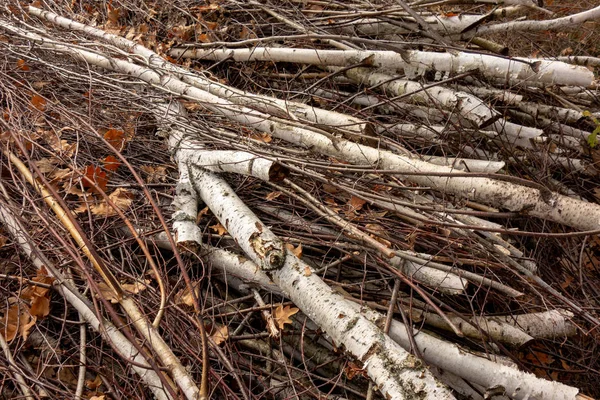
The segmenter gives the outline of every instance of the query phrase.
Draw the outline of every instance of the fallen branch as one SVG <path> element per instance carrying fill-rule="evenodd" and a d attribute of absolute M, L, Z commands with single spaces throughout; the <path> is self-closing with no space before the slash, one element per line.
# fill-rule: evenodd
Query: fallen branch
<path fill-rule="evenodd" d="M 401 53 L 390 51 L 340 50 L 259 47 L 250 49 L 172 49 L 169 54 L 173 57 L 182 57 L 218 61 L 230 59 L 244 62 L 255 61 L 291 62 L 324 66 L 335 66 L 346 67 L 363 61 L 374 67 L 393 71 L 404 70 L 408 77 L 415 77 L 429 70 L 459 73 L 471 70 L 477 70 L 485 76 L 492 78 L 501 78 L 510 83 L 521 81 L 532 81 L 552 85 L 591 86 L 594 80 L 594 74 L 587 68 L 560 62 L 518 57 L 509 59 L 487 55 L 460 52 L 456 56 L 449 53 L 443 53 L 407 50 Z"/>
<path fill-rule="evenodd" d="M 454 397 L 424 369 L 414 369 L 409 361 L 411 356 L 382 334 L 380 330 L 365 320 L 363 316 L 338 294 L 334 293 L 316 274 L 312 274 L 310 268 L 290 252 L 283 249 L 282 243 L 254 214 L 238 197 L 223 179 L 212 173 L 188 164 L 190 179 L 194 188 L 218 219 L 248 256 L 263 270 L 268 271 L 274 281 L 300 309 L 308 315 L 337 343 L 343 344 L 347 351 L 363 363 L 369 375 L 385 395 L 400 399 L 418 393 L 432 399 L 450 399 Z M 165 113 L 174 117 L 181 115 L 183 108 L 179 105 L 171 103 Z M 186 136 L 182 129 L 172 124 L 173 133 L 177 136 Z M 174 158 L 179 161 L 179 155 L 176 151 Z"/>
<path fill-rule="evenodd" d="M 157 373 L 151 366 L 143 355 L 112 323 L 105 319 L 100 319 L 95 315 L 94 309 L 80 292 L 67 281 L 60 271 L 52 262 L 45 258 L 29 236 L 21 224 L 6 205 L 0 203 L 0 221 L 18 244 L 23 252 L 37 268 L 45 267 L 51 276 L 55 278 L 57 283 L 57 291 L 78 311 L 81 316 L 95 331 L 99 333 L 117 349 L 122 356 L 135 362 L 131 367 L 152 392 L 158 400 L 168 400 L 172 398 L 168 391 L 164 388 L 161 380 Z"/>

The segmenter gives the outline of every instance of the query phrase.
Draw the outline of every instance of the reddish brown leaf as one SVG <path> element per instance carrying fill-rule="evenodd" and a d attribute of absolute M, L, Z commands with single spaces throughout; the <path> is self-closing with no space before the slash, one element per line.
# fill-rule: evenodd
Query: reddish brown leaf
<path fill-rule="evenodd" d="M 124 131 L 110 128 L 104 135 L 104 137 L 108 142 L 110 144 L 114 147 L 119 150 L 121 150 L 124 144 L 125 140 L 125 135 Z"/>
<path fill-rule="evenodd" d="M 46 110 L 46 106 L 47 104 L 46 100 L 42 97 L 36 94 L 33 94 L 31 98 L 30 102 L 33 108 L 34 108 L 42 112 Z"/>
<path fill-rule="evenodd" d="M 353 212 L 361 210 L 364 205 L 365 203 L 366 205 L 366 201 L 362 199 L 355 196 L 352 196 L 348 202 L 348 204 L 350 207 L 349 212 Z"/>
<path fill-rule="evenodd" d="M 33 316 L 41 318 L 45 317 L 49 315 L 50 309 L 50 299 L 45 296 L 34 296 L 31 303 L 30 314 Z"/>
<path fill-rule="evenodd" d="M 99 189 L 105 191 L 107 186 L 108 181 L 106 172 L 105 172 L 99 167 L 93 165 L 89 165 L 85 167 L 84 173 L 83 186 L 93 191 L 97 191 Z M 93 185 L 95 184 L 98 188 Z"/>
<path fill-rule="evenodd" d="M 112 6 L 109 4 L 107 4 L 107 10 L 108 18 L 109 22 L 115 25 L 118 25 L 118 21 L 121 15 L 121 10 L 120 8 L 116 8 Z"/>
<path fill-rule="evenodd" d="M 105 171 L 106 170 L 112 172 L 116 171 L 120 165 L 120 164 L 119 160 L 115 157 L 111 155 L 108 155 L 103 161 Z"/>
<path fill-rule="evenodd" d="M 17 60 L 17 69 L 24 71 L 30 71 L 30 67 L 27 65 L 26 64 L 25 60 L 21 59 Z"/>

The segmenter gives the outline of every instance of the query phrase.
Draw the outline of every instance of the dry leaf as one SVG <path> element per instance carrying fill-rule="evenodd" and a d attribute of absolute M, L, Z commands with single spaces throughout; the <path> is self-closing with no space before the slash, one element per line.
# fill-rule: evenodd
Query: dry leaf
<path fill-rule="evenodd" d="M 84 170 L 82 180 L 83 186 L 93 192 L 100 190 L 105 191 L 107 186 L 108 180 L 107 174 L 99 167 L 92 165 L 87 165 Z"/>
<path fill-rule="evenodd" d="M 362 199 L 355 196 L 352 196 L 348 202 L 349 207 L 349 212 L 355 212 L 361 210 L 364 205 L 365 203 L 366 205 L 366 201 Z"/>
<path fill-rule="evenodd" d="M 279 197 L 282 193 L 281 191 L 273 191 L 275 192 L 271 192 L 264 198 L 268 201 L 271 201 Z"/>
<path fill-rule="evenodd" d="M 36 94 L 35 94 L 31 96 L 30 102 L 32 107 L 37 110 L 42 112 L 46 110 L 47 101 L 42 97 Z"/>
<path fill-rule="evenodd" d="M 106 283 L 102 282 L 98 283 L 99 294 L 100 296 L 114 304 L 118 303 L 119 301 L 116 294 Z"/>
<path fill-rule="evenodd" d="M 49 176 L 51 180 L 52 183 L 58 182 L 62 182 L 72 178 L 75 174 L 71 169 L 67 168 L 63 169 L 58 169 L 52 172 Z"/>
<path fill-rule="evenodd" d="M 387 231 L 381 225 L 375 224 L 366 224 L 366 226 L 365 227 L 370 231 L 374 233 L 369 235 L 390 249 L 392 245 L 391 242 L 383 238 L 388 236 Z"/>
<path fill-rule="evenodd" d="M 154 183 L 165 182 L 167 178 L 166 171 L 166 166 L 149 166 L 147 165 L 140 168 L 146 175 L 146 183 Z"/>
<path fill-rule="evenodd" d="M 145 283 L 139 282 L 135 282 L 132 284 L 122 284 L 121 287 L 127 292 L 131 294 L 137 294 L 147 289 L 147 284 L 151 283 L 150 282 L 149 280 L 145 280 Z"/>
<path fill-rule="evenodd" d="M 304 269 L 304 276 L 308 276 L 307 277 L 312 275 L 312 271 L 310 267 L 306 266 Z"/>
<path fill-rule="evenodd" d="M 280 303 L 273 314 L 274 318 L 280 329 L 284 329 L 284 325 L 287 323 L 291 325 L 292 321 L 290 318 L 300 310 L 298 308 L 287 306 L 283 307 Z"/>
<path fill-rule="evenodd" d="M 45 174 L 56 170 L 57 168 L 56 164 L 60 162 L 58 159 L 52 158 L 53 159 L 47 158 L 43 158 L 35 162 L 36 166 L 37 166 L 41 173 Z"/>
<path fill-rule="evenodd" d="M 0 248 L 5 246 L 8 240 L 6 236 L 2 235 L 0 235 Z"/>
<path fill-rule="evenodd" d="M 191 292 L 188 287 L 186 287 L 178 292 L 175 296 L 175 304 L 182 305 L 193 306 L 193 298 Z M 191 284 L 193 285 L 196 296 L 198 298 L 200 294 L 200 282 L 195 282 Z"/>
<path fill-rule="evenodd" d="M 272 141 L 272 137 L 270 134 L 266 133 L 254 133 L 250 135 L 250 138 L 258 141 L 266 143 L 270 143 Z"/>
<path fill-rule="evenodd" d="M 322 187 L 325 192 L 331 194 L 335 194 L 340 192 L 341 191 L 338 187 L 328 184 L 323 184 Z"/>
<path fill-rule="evenodd" d="M 103 161 L 103 165 L 104 169 L 111 172 L 115 172 L 121 164 L 119 160 L 115 157 L 111 155 L 108 155 Z"/>
<path fill-rule="evenodd" d="M 4 316 L 0 317 L 0 334 L 2 334 L 8 343 L 17 337 L 22 337 L 26 340 L 31 328 L 36 324 L 36 317 L 32 317 L 26 307 L 16 302 L 9 307 Z M 10 298 L 9 300 L 19 301 L 14 298 Z"/>
<path fill-rule="evenodd" d="M 116 8 L 110 5 L 110 4 L 111 3 L 107 4 L 107 9 L 108 19 L 110 23 L 116 26 L 121 15 L 121 10 L 120 8 Z"/>
<path fill-rule="evenodd" d="M 95 379 L 93 381 L 91 380 L 86 380 L 85 383 L 86 387 L 91 390 L 95 390 L 102 385 L 102 380 L 100 376 L 101 375 L 97 375 Z"/>
<path fill-rule="evenodd" d="M 130 206 L 133 200 L 133 193 L 123 188 L 119 188 L 112 192 L 109 196 L 110 199 L 119 209 L 123 211 L 127 210 Z M 118 215 L 118 212 L 110 205 L 107 202 L 103 201 L 99 204 L 95 204 L 90 207 L 92 214 L 107 217 Z M 75 211 L 80 213 L 81 206 Z M 82 210 L 85 211 L 86 207 Z"/>
<path fill-rule="evenodd" d="M 219 326 L 221 327 L 216 328 L 212 334 L 211 333 L 211 337 L 215 343 L 215 344 L 219 345 L 223 343 L 229 338 L 229 334 L 228 327 L 226 326 Z"/>
<path fill-rule="evenodd" d="M 213 225 L 209 227 L 220 236 L 227 234 L 227 231 L 225 227 L 224 227 L 219 223 L 215 224 L 217 225 Z"/>
<path fill-rule="evenodd" d="M 30 71 L 30 67 L 26 65 L 26 64 L 25 60 L 21 59 L 18 59 L 17 62 L 17 69 L 24 71 Z"/>
<path fill-rule="evenodd" d="M 124 130 L 113 129 L 111 128 L 105 132 L 104 137 L 108 142 L 110 144 L 118 150 L 122 150 L 127 138 L 126 138 Z"/>
<path fill-rule="evenodd" d="M 67 194 L 71 194 L 75 195 L 79 197 L 84 197 L 90 195 L 84 191 L 82 191 L 79 187 L 74 185 L 70 185 L 66 191 Z M 87 211 L 87 208 L 84 203 L 83 207 L 83 211 Z"/>
<path fill-rule="evenodd" d="M 204 207 L 198 214 L 196 218 L 196 224 L 199 224 L 203 216 L 208 214 L 209 210 L 210 210 L 208 206 L 206 207 Z"/>
<path fill-rule="evenodd" d="M 89 400 L 106 400 L 106 395 L 102 394 L 103 395 L 95 395 L 90 397 Z"/>
<path fill-rule="evenodd" d="M 198 111 L 203 109 L 203 108 L 198 102 L 192 101 L 182 101 L 183 104 L 187 111 L 193 112 Z"/>
<path fill-rule="evenodd" d="M 358 375 L 358 376 L 367 377 L 366 371 L 355 363 L 356 362 L 350 361 L 344 369 L 344 373 L 345 373 L 349 380 L 354 380 L 352 379 Z"/>
<path fill-rule="evenodd" d="M 44 296 L 34 296 L 31 302 L 30 314 L 35 317 L 43 318 L 50 314 L 50 301 L 48 297 Z"/>
<path fill-rule="evenodd" d="M 301 258 L 303 253 L 302 252 L 302 245 L 300 244 L 296 247 L 289 243 L 286 243 L 285 245 L 287 249 L 291 251 L 296 257 Z"/>

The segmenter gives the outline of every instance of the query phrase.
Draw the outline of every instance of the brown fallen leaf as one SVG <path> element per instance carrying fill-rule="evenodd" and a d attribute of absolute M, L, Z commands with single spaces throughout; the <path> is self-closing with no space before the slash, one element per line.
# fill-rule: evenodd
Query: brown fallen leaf
<path fill-rule="evenodd" d="M 223 343 L 229 338 L 229 334 L 228 327 L 224 325 L 215 329 L 211 335 L 211 337 L 215 343 L 215 344 L 219 345 Z"/>
<path fill-rule="evenodd" d="M 186 287 L 179 291 L 175 296 L 175 304 L 180 305 L 186 305 L 192 307 L 193 305 L 193 298 L 191 292 L 188 287 Z M 193 285 L 196 297 L 198 298 L 200 294 L 200 282 L 195 282 L 191 284 Z"/>
<path fill-rule="evenodd" d="M 91 380 L 86 380 L 85 383 L 86 387 L 91 390 L 95 390 L 102 385 L 102 380 L 100 375 L 96 375 L 96 377 L 93 381 Z"/>
<path fill-rule="evenodd" d="M 20 337 L 27 338 L 31 329 L 36 323 L 36 317 L 31 315 L 28 309 L 25 305 L 19 304 L 15 298 L 11 298 L 16 302 L 10 306 L 6 312 L 0 318 L 0 335 L 2 335 L 7 342 L 11 342 L 15 338 Z"/>
<path fill-rule="evenodd" d="M 166 171 L 166 166 L 156 165 L 158 166 L 152 166 L 146 165 L 139 168 L 146 173 L 146 179 L 145 179 L 147 183 L 158 183 L 165 182 L 167 178 Z"/>
<path fill-rule="evenodd" d="M 254 133 L 250 135 L 250 138 L 258 141 L 266 143 L 270 143 L 272 141 L 272 137 L 270 134 L 264 133 Z"/>
<path fill-rule="evenodd" d="M 286 243 L 285 245 L 287 249 L 291 251 L 296 257 L 301 258 L 303 253 L 302 252 L 302 245 L 300 244 L 296 247 L 294 247 L 294 245 L 290 243 Z"/>
<path fill-rule="evenodd" d="M 220 236 L 227 234 L 227 231 L 225 227 L 224 227 L 219 223 L 216 224 L 209 227 Z"/>
<path fill-rule="evenodd" d="M 43 318 L 49 315 L 50 311 L 50 299 L 45 296 L 34 296 L 31 302 L 30 314 L 35 317 Z"/>
<path fill-rule="evenodd" d="M 115 292 L 105 283 L 104 282 L 100 282 L 99 284 L 98 282 L 98 288 L 100 292 L 99 295 L 114 304 L 118 303 L 119 301 L 117 297 Z"/>
<path fill-rule="evenodd" d="M 120 210 L 124 211 L 129 208 L 133 200 L 133 193 L 123 188 L 118 188 L 108 196 L 111 200 Z M 106 201 L 102 201 L 98 204 L 94 204 L 90 206 L 90 211 L 95 215 L 107 217 L 118 215 L 118 212 L 110 205 Z M 76 213 L 80 213 L 84 212 L 88 209 L 84 203 L 74 210 Z"/>
<path fill-rule="evenodd" d="M 290 317 L 297 313 L 299 309 L 294 307 L 286 306 L 285 307 L 280 303 L 273 314 L 274 318 L 280 329 L 284 329 L 284 325 L 293 323 Z"/>
<path fill-rule="evenodd" d="M 275 192 L 271 192 L 264 198 L 268 201 L 271 201 L 279 197 L 282 193 L 281 191 L 273 191 Z"/>
<path fill-rule="evenodd" d="M 349 208 L 348 212 L 350 213 L 360 211 L 366 203 L 366 201 L 358 197 L 354 196 L 352 196 L 348 202 Z"/>

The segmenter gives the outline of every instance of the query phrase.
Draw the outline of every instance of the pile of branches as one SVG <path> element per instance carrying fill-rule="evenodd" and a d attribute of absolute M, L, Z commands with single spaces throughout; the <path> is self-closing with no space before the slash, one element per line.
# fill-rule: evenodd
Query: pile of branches
<path fill-rule="evenodd" d="M 434 399 L 583 399 L 598 395 L 598 286 L 600 214 L 598 183 L 600 100 L 594 32 L 600 7 L 545 8 L 531 0 L 378 2 L 266 1 L 92 2 L 57 0 L 28 6 L 14 1 L 0 9 L 2 179 L 0 183 L 1 273 L 0 345 L 3 351 L 1 397 L 129 398 Z"/>

